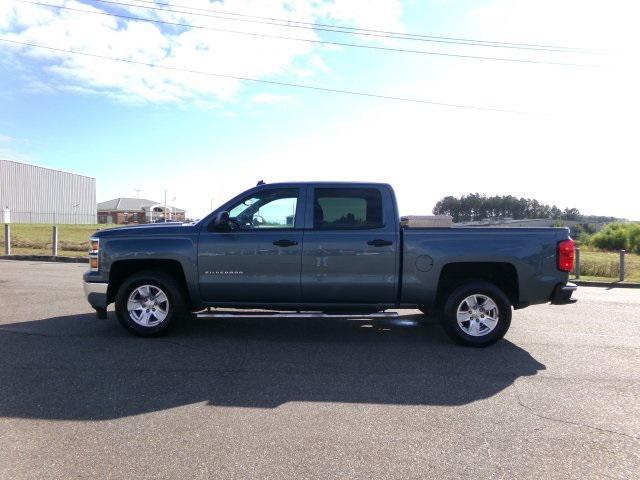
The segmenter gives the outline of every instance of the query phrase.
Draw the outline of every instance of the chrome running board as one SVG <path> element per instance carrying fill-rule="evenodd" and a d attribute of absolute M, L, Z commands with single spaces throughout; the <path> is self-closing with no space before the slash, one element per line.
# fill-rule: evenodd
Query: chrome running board
<path fill-rule="evenodd" d="M 356 313 L 346 314 L 342 313 L 338 314 L 325 313 L 321 312 L 253 312 L 249 311 L 245 312 L 213 311 L 204 311 L 196 313 L 197 318 L 288 318 L 321 318 L 344 319 L 397 318 L 398 312 L 382 312 L 366 314 L 367 313 L 360 314 Z"/>

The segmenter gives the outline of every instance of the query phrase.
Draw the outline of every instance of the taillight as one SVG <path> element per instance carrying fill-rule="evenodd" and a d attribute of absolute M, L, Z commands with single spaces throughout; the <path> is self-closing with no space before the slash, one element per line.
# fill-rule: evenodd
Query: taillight
<path fill-rule="evenodd" d="M 89 252 L 90 269 L 96 272 L 99 268 L 99 238 L 90 238 L 90 244 L 91 248 Z"/>
<path fill-rule="evenodd" d="M 569 239 L 562 241 L 558 243 L 557 254 L 557 268 L 562 271 L 566 272 L 570 272 L 574 269 L 575 251 L 575 242 L 569 238 Z"/>

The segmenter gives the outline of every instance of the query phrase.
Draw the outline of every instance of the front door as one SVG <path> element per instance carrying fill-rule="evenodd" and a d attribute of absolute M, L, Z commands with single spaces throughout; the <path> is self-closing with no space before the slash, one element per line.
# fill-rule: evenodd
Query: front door
<path fill-rule="evenodd" d="M 303 236 L 301 228 L 302 214 L 299 210 L 300 188 L 274 188 L 263 189 L 244 198 L 235 205 L 229 206 L 230 225 L 221 232 L 206 226 L 200 235 L 198 251 L 198 265 L 201 295 L 204 302 L 260 303 L 265 302 L 300 302 L 300 274 Z"/>

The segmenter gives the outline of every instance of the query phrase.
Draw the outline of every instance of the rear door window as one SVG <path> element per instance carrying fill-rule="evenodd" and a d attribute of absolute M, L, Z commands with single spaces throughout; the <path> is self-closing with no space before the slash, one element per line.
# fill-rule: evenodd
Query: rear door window
<path fill-rule="evenodd" d="M 371 229 L 383 227 L 382 200 L 380 190 L 369 188 L 316 188 L 314 196 L 314 229 Z"/>

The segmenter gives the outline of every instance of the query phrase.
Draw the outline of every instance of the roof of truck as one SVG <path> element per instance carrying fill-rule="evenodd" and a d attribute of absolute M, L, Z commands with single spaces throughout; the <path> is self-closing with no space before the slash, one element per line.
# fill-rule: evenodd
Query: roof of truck
<path fill-rule="evenodd" d="M 282 182 L 266 183 L 256 186 L 264 187 L 279 186 L 283 187 L 288 186 L 313 185 L 328 185 L 326 186 L 334 185 L 347 186 L 351 185 L 356 186 L 364 186 L 362 185 L 391 187 L 391 185 L 387 183 L 375 182 L 362 182 L 340 181 L 292 181 L 290 182 Z"/>

